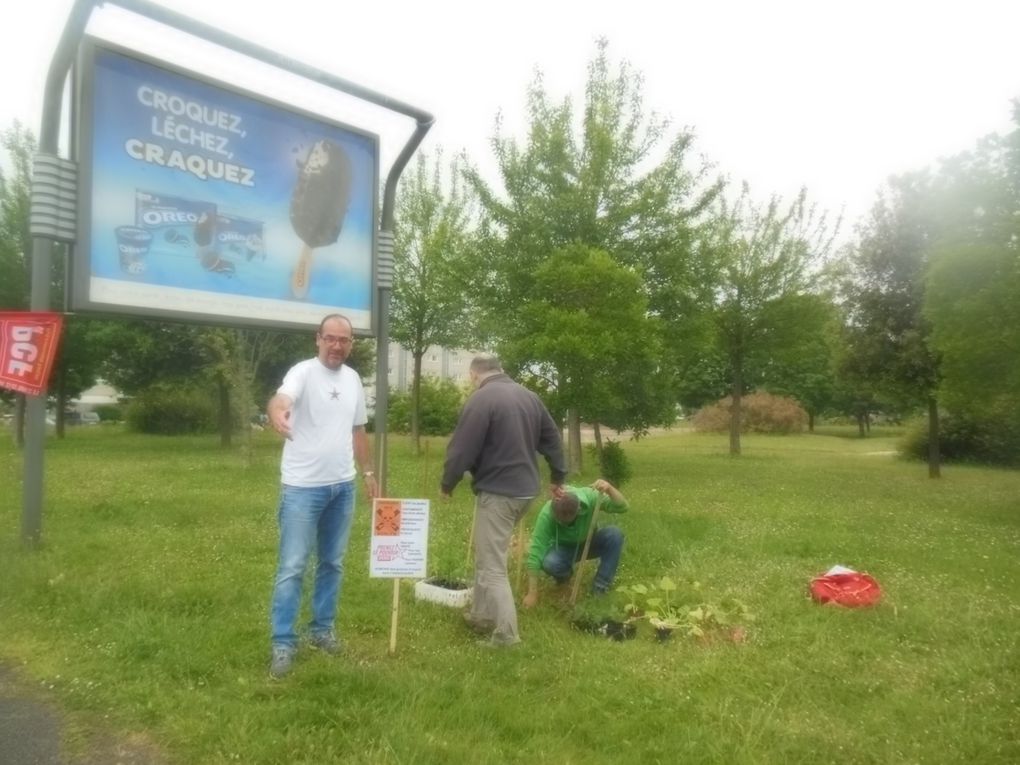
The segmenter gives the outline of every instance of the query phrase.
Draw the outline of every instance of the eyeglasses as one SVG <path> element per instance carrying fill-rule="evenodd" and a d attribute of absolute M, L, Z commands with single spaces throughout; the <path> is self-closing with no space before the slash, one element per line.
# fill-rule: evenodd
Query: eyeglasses
<path fill-rule="evenodd" d="M 319 337 L 324 343 L 331 346 L 334 345 L 347 346 L 352 344 L 354 338 L 347 336 L 324 335 L 320 334 Z"/>

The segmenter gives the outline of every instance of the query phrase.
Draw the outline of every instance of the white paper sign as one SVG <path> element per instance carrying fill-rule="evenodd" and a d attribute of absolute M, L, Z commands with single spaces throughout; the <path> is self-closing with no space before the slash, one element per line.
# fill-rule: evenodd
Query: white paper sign
<path fill-rule="evenodd" d="M 370 576 L 377 578 L 422 578 L 426 576 L 426 566 L 429 518 L 429 499 L 418 499 L 375 498 L 373 502 L 370 560 Z"/>

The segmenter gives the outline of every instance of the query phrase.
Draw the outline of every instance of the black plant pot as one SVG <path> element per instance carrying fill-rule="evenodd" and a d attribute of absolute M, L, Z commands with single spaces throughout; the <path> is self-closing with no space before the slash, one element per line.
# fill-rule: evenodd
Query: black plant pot
<path fill-rule="evenodd" d="M 655 627 L 656 641 L 663 643 L 669 642 L 672 638 L 674 629 L 670 627 Z"/>
<path fill-rule="evenodd" d="M 637 632 L 634 624 L 627 622 L 622 622 L 610 619 L 595 619 L 584 617 L 580 617 L 573 620 L 571 624 L 575 629 L 590 634 L 599 635 L 615 641 L 620 641 L 633 638 Z"/>

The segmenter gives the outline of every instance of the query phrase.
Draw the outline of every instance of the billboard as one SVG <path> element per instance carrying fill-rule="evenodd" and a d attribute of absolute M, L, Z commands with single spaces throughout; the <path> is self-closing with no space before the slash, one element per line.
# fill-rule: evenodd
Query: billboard
<path fill-rule="evenodd" d="M 350 317 L 358 334 L 372 334 L 378 157 L 377 136 L 290 108 L 91 38 L 83 44 L 79 93 L 79 233 L 72 271 L 72 307 L 77 310 L 202 321 L 206 323 L 298 329 L 316 325 L 325 314 L 338 311 Z"/>

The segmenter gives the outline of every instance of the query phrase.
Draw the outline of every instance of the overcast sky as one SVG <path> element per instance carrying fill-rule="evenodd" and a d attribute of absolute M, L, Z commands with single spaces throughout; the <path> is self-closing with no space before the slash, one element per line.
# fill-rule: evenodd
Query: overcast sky
<path fill-rule="evenodd" d="M 851 223 L 868 209 L 885 177 L 932 164 L 937 158 L 970 148 L 981 135 L 1010 130 L 1010 100 L 1020 96 L 1020 2 L 979 0 L 965 2 L 746 0 L 682 1 L 522 0 L 506 3 L 462 0 L 368 0 L 354 4 L 338 0 L 174 0 L 176 10 L 432 112 L 438 120 L 426 146 L 442 145 L 448 154 L 463 150 L 484 169 L 492 166 L 488 145 L 497 112 L 503 111 L 507 128 L 521 134 L 526 86 L 540 69 L 550 93 L 579 99 L 597 37 L 606 36 L 613 60 L 625 59 L 645 77 L 645 105 L 697 133 L 696 149 L 733 181 L 747 180 L 758 193 L 791 195 L 804 184 L 811 198 L 831 210 L 844 207 Z M 18 119 L 38 132 L 44 76 L 73 0 L 34 0 L 2 5 L 0 127 Z M 270 79 L 256 67 L 216 63 L 216 55 L 179 41 L 166 51 L 178 64 L 240 81 L 245 87 L 261 89 Z M 93 30 L 158 53 L 170 36 L 113 10 L 98 11 Z M 410 120 L 368 115 L 341 104 L 328 115 L 371 128 L 382 136 L 383 173 L 412 127 Z M 287 99 L 297 88 L 284 80 L 266 95 Z"/>

